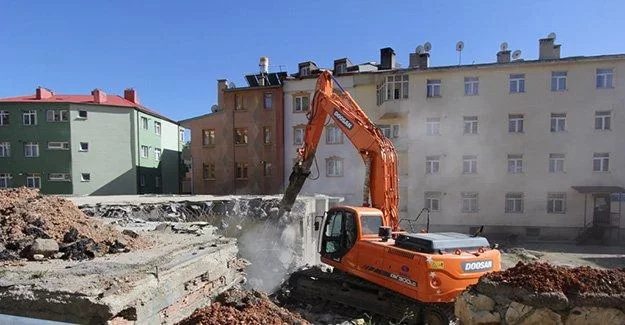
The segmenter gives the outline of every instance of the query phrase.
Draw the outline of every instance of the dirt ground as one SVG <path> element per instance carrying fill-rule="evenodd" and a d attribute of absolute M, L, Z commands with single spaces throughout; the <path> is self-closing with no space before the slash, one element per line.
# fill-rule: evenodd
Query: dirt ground
<path fill-rule="evenodd" d="M 519 261 L 528 262 L 546 262 L 556 266 L 566 266 L 570 267 L 583 266 L 589 266 L 599 268 L 620 268 L 625 267 L 625 246 L 606 246 L 565 244 L 557 243 L 533 243 L 501 248 L 502 256 L 502 268 L 505 269 L 512 267 Z"/>

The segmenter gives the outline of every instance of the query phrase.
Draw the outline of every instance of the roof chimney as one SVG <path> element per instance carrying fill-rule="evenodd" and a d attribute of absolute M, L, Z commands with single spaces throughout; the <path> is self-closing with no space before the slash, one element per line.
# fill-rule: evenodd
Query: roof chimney
<path fill-rule="evenodd" d="M 218 79 L 217 82 L 217 105 L 222 108 L 225 107 L 224 102 L 223 94 L 224 90 L 228 89 L 228 83 L 227 79 Z"/>
<path fill-rule="evenodd" d="M 554 59 L 560 59 L 560 45 L 555 45 L 555 37 L 546 37 L 548 38 L 539 39 L 539 60 Z"/>
<path fill-rule="evenodd" d="M 91 94 L 92 94 L 94 98 L 94 102 L 100 104 L 105 103 L 107 99 L 107 96 L 105 92 L 99 89 L 94 89 Z"/>
<path fill-rule="evenodd" d="M 132 102 L 136 104 L 140 104 L 136 90 L 132 89 L 134 88 L 129 88 L 124 90 L 124 98 L 127 100 Z"/>
<path fill-rule="evenodd" d="M 395 53 L 393 49 L 389 47 L 385 48 L 380 49 L 380 63 L 379 68 L 383 70 L 394 69 L 396 65 L 396 60 Z"/>
<path fill-rule="evenodd" d="M 511 51 L 509 50 L 504 50 L 506 51 L 501 51 L 497 52 L 497 63 L 509 63 L 511 59 Z"/>
<path fill-rule="evenodd" d="M 430 54 L 428 52 L 424 52 L 420 53 L 414 52 L 416 53 L 410 53 L 409 58 L 409 67 L 412 68 L 427 69 L 429 66 L 429 58 Z"/>
<path fill-rule="evenodd" d="M 47 99 L 52 97 L 53 96 L 53 92 L 48 89 L 40 87 L 39 86 L 36 90 L 36 99 L 40 99 L 39 100 L 43 99 Z"/>

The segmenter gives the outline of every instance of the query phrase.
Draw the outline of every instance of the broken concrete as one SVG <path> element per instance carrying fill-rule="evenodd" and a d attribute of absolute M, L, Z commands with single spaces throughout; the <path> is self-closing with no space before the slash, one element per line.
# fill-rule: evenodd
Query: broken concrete
<path fill-rule="evenodd" d="M 161 232 L 141 232 L 141 236 L 149 237 L 155 243 L 150 249 L 100 257 L 84 261 L 47 260 L 39 262 L 23 262 L 4 265 L 0 274 L 0 313 L 18 316 L 84 324 L 102 324 L 113 319 L 117 322 L 133 322 L 137 324 L 173 324 L 190 315 L 195 309 L 210 304 L 212 298 L 224 290 L 243 280 L 245 263 L 237 258 L 238 251 L 235 240 L 213 235 L 211 230 L 205 228 L 204 234 L 181 234 Z"/>
<path fill-rule="evenodd" d="M 303 265 L 318 263 L 317 249 L 318 231 L 314 230 L 314 225 L 329 207 L 342 200 L 325 196 L 307 197 L 299 197 L 290 214 L 280 219 L 277 214 L 281 196 L 126 196 L 104 197 L 69 197 L 87 215 L 104 218 L 114 224 L 137 228 L 156 227 L 167 229 L 169 225 L 163 224 L 154 226 L 153 222 L 204 222 L 217 227 L 218 234 L 239 239 L 239 254 L 252 264 L 246 269 L 248 282 L 252 288 L 271 293 L 287 277 L 289 273 Z"/>

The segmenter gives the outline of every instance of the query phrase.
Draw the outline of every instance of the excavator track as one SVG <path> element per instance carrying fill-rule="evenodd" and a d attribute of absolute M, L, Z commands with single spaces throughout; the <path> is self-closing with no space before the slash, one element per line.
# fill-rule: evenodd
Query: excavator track
<path fill-rule="evenodd" d="M 316 303 L 320 300 L 342 304 L 404 324 L 416 324 L 447 325 L 454 319 L 452 303 L 434 304 L 426 304 L 394 292 L 382 287 L 340 271 L 328 272 L 316 267 L 315 267 L 293 273 L 290 278 L 291 298 L 308 303 Z"/>

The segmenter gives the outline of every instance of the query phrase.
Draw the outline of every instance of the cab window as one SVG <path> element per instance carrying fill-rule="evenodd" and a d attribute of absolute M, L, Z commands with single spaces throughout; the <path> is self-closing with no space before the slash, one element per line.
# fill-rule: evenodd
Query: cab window
<path fill-rule="evenodd" d="M 373 234 L 377 235 L 379 231 L 379 227 L 382 226 L 382 217 L 378 215 L 364 215 L 366 216 L 361 216 L 361 220 L 362 234 L 365 235 L 369 235 Z"/>

